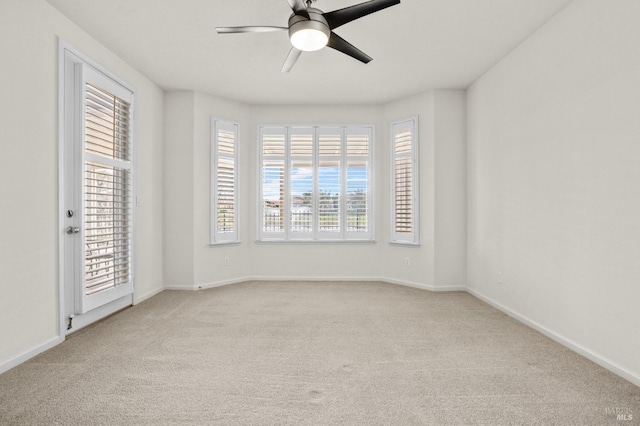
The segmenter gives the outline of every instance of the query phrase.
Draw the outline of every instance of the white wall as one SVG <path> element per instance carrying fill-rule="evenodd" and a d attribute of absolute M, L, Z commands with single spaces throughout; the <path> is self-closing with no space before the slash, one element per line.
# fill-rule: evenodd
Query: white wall
<path fill-rule="evenodd" d="M 469 284 L 472 291 L 513 312 L 549 334 L 632 380 L 640 383 L 640 174 L 640 2 L 634 0 L 580 0 L 571 4 L 473 85 L 468 92 Z"/>
<path fill-rule="evenodd" d="M 466 286 L 466 96 L 465 90 L 437 90 L 420 94 L 385 105 L 384 110 L 384 134 L 386 145 L 382 154 L 385 158 L 383 165 L 383 192 L 387 197 L 384 201 L 384 206 L 390 206 L 391 202 L 388 197 L 390 180 L 389 143 L 389 123 L 417 115 L 419 120 L 420 196 L 420 247 L 384 244 L 381 254 L 382 276 L 389 281 L 436 290 L 461 289 Z M 388 242 L 390 208 L 383 210 L 384 240 Z M 410 265 L 406 265 L 407 257 Z"/>
<path fill-rule="evenodd" d="M 239 194 L 247 194 L 253 185 L 248 177 L 249 171 L 247 160 L 251 157 L 253 146 L 249 130 L 249 106 L 206 94 L 190 91 L 169 91 L 165 97 L 165 238 L 164 243 L 166 280 L 165 287 L 171 289 L 192 289 L 205 288 L 243 280 L 250 276 L 250 260 L 248 256 L 248 243 L 250 239 L 250 223 L 246 195 L 240 199 L 240 244 L 210 246 L 210 190 L 211 118 L 227 119 L 239 123 Z M 229 264 L 225 266 L 225 258 L 229 258 Z"/>
<path fill-rule="evenodd" d="M 467 153 L 466 116 L 466 90 L 435 90 L 434 95 L 434 123 L 433 127 L 435 147 L 434 175 L 435 185 L 434 215 L 435 219 L 434 231 L 435 237 L 435 273 L 434 282 L 437 288 L 466 287 L 467 209 L 466 157 Z"/>
<path fill-rule="evenodd" d="M 384 245 L 380 260 L 382 276 L 388 280 L 404 284 L 431 288 L 435 287 L 435 190 L 435 150 L 434 113 L 435 109 L 434 92 L 430 91 L 393 102 L 384 106 L 384 128 L 383 135 L 385 143 L 380 155 L 383 159 L 383 182 L 382 191 L 384 195 L 383 226 L 383 236 Z M 419 158 L 420 246 L 411 246 L 389 245 L 391 204 L 390 193 L 390 123 L 411 117 L 418 116 L 418 131 L 419 141 L 418 152 Z M 409 257 L 410 266 L 406 266 L 405 261 Z"/>
<path fill-rule="evenodd" d="M 190 91 L 170 91 L 165 94 L 164 149 L 164 228 L 163 249 L 164 253 L 165 287 L 170 288 L 193 288 L 194 276 L 194 235 L 193 231 L 194 223 L 193 215 L 194 195 L 194 174 L 193 170 L 194 154 L 193 140 L 194 128 L 194 93 Z"/>
<path fill-rule="evenodd" d="M 247 161 L 254 153 L 249 127 L 249 107 L 240 103 L 201 93 L 195 93 L 193 154 L 194 218 L 193 240 L 194 258 L 194 285 L 203 288 L 218 284 L 237 281 L 250 275 L 250 260 L 248 254 L 251 231 L 254 227 L 253 221 L 249 218 L 247 197 L 242 197 L 239 201 L 239 221 L 241 245 L 230 245 L 210 246 L 210 179 L 211 117 L 236 121 L 239 125 L 239 138 L 238 142 L 239 156 L 238 172 L 240 194 L 247 194 L 253 186 L 253 181 L 249 179 L 250 168 Z M 229 258 L 229 264 L 225 266 L 225 258 Z"/>
<path fill-rule="evenodd" d="M 58 36 L 135 87 L 137 107 L 135 133 L 138 160 L 137 187 L 142 203 L 136 212 L 139 225 L 137 235 L 136 301 L 162 290 L 163 280 L 161 243 L 162 235 L 162 112 L 163 94 L 159 88 L 115 56 L 42 0 L 3 0 L 0 4 L 0 83 L 2 95 L 0 99 L 0 219 L 4 225 L 0 229 L 0 324 L 0 372 L 19 360 L 59 341 L 58 222 L 58 94 Z"/>

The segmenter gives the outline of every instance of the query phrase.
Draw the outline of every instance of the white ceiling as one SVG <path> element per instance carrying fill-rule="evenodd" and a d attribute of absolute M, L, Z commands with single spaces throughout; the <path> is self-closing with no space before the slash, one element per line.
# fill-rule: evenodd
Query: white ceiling
<path fill-rule="evenodd" d="M 286 0 L 46 0 L 52 5 L 130 64 L 164 89 L 189 89 L 213 94 L 251 104 L 380 104 L 415 93 L 438 88 L 466 88 L 572 0 L 403 0 L 400 4 L 336 28 L 336 33 L 372 57 L 373 61 L 366 65 L 328 47 L 318 52 L 304 52 L 289 74 L 279 72 L 290 47 L 287 32 L 218 35 L 215 26 L 265 25 L 286 26 L 291 11 Z M 326 12 L 356 4 L 363 0 L 319 0 L 313 6 Z"/>

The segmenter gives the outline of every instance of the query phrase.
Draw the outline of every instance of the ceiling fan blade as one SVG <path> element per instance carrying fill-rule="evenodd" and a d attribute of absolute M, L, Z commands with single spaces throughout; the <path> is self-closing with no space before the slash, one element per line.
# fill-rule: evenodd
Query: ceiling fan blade
<path fill-rule="evenodd" d="M 366 64 L 372 60 L 372 58 L 336 34 L 331 32 L 327 47 L 332 48 L 352 57 Z"/>
<path fill-rule="evenodd" d="M 298 59 L 302 51 L 294 47 L 292 47 L 283 65 L 281 72 L 288 73 L 292 68 Z"/>
<path fill-rule="evenodd" d="M 257 33 L 272 32 L 277 31 L 288 30 L 288 27 L 268 26 L 238 26 L 236 27 L 216 27 L 216 31 L 220 34 L 241 33 Z"/>
<path fill-rule="evenodd" d="M 367 15 L 381 10 L 400 3 L 400 0 L 373 0 L 341 9 L 325 13 L 323 15 L 329 25 L 330 29 L 332 30 L 347 23 Z"/>
<path fill-rule="evenodd" d="M 288 0 L 289 5 L 296 15 L 301 15 L 307 18 L 309 18 L 308 12 L 304 0 Z"/>

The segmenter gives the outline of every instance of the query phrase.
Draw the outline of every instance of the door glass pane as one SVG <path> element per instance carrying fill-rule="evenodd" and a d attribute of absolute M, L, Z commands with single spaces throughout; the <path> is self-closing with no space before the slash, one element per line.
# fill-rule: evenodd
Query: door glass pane
<path fill-rule="evenodd" d="M 85 280 L 84 295 L 88 296 L 131 282 L 131 248 L 132 242 L 131 187 L 129 121 L 130 104 L 120 99 L 95 85 L 87 83 L 85 87 L 85 153 L 87 160 L 84 164 L 84 276 Z"/>

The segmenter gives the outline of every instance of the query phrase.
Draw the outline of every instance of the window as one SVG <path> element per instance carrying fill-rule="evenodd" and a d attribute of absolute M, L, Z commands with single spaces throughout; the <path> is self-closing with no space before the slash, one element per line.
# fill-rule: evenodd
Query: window
<path fill-rule="evenodd" d="M 259 239 L 265 241 L 348 241 L 373 239 L 372 208 L 372 181 L 371 177 L 373 126 L 353 127 L 259 127 L 260 161 Z"/>
<path fill-rule="evenodd" d="M 238 218 L 238 124 L 218 119 L 212 119 L 212 137 L 211 162 L 212 166 L 211 191 L 211 244 L 235 243 L 239 241 Z"/>
<path fill-rule="evenodd" d="M 391 243 L 419 244 L 418 179 L 418 157 L 417 116 L 403 121 L 392 123 L 391 128 L 391 157 L 392 161 L 391 168 L 391 198 L 392 202 L 391 223 Z"/>

